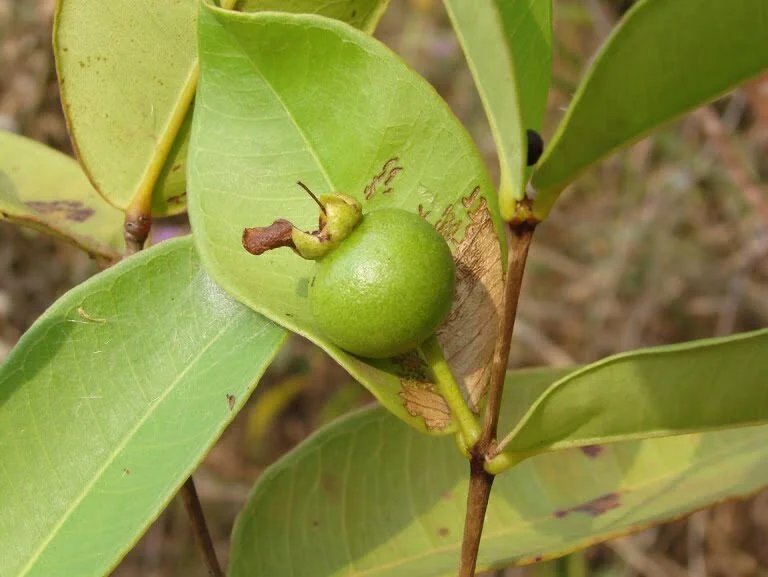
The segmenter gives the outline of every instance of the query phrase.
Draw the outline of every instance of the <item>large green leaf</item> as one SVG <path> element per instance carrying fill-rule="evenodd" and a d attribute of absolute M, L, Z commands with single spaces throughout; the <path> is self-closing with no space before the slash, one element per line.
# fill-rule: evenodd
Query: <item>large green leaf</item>
<path fill-rule="evenodd" d="M 379 42 L 341 22 L 313 16 L 269 13 L 246 14 L 227 12 L 204 3 L 199 19 L 201 74 L 189 160 L 190 216 L 201 256 L 210 273 L 231 294 L 264 315 L 319 344 L 377 396 L 385 406 L 418 428 L 439 433 L 452 431 L 448 408 L 434 389 L 416 353 L 370 363 L 350 355 L 331 345 L 315 327 L 306 296 L 314 265 L 284 247 L 254 258 L 241 247 L 243 228 L 268 225 L 278 218 L 286 218 L 309 231 L 317 226 L 318 208 L 295 183 L 300 179 L 318 194 L 341 191 L 362 200 L 364 212 L 391 205 L 421 214 L 446 237 L 458 266 L 457 291 L 453 309 L 438 335 L 450 364 L 475 404 L 481 397 L 493 351 L 502 283 L 502 248 L 497 231 L 500 225 L 494 190 L 471 139 L 433 89 Z"/>
<path fill-rule="evenodd" d="M 259 575 L 302 577 L 335 577 L 343 575 L 433 577 L 455 575 L 459 559 L 469 468 L 450 439 L 421 436 L 378 408 L 357 413 L 326 427 L 272 467 L 259 480 L 235 527 L 229 573 L 230 577 Z M 728 498 L 750 494 L 768 484 L 768 461 L 765 457 L 768 427 L 764 426 L 726 431 L 622 443 L 546 453 L 528 460 L 498 477 L 493 487 L 478 564 L 481 569 L 542 560 L 672 518 Z M 528 387 L 537 390 L 563 372 L 550 370 L 513 373 L 505 391 L 504 412 L 529 399 Z"/>
<path fill-rule="evenodd" d="M 535 210 L 541 217 L 545 216 L 561 191 L 581 172 L 619 147 L 638 139 L 661 124 L 718 96 L 768 68 L 768 3 L 762 0 L 641 0 L 635 5 L 594 58 L 556 134 L 551 140 L 532 181 L 538 191 Z"/>
<path fill-rule="evenodd" d="M 768 329 L 754 332 L 636 351 L 607 358 L 566 376 L 543 391 L 517 425 L 507 450 L 523 454 L 598 443 L 661 436 L 764 423 L 768 422 L 768 357 L 764 354 L 768 347 Z"/>
<path fill-rule="evenodd" d="M 199 0 L 160 2 L 153 0 L 59 0 L 54 29 L 54 46 L 63 104 L 73 142 L 86 171 L 97 189 L 116 207 L 126 209 L 137 195 L 152 194 L 152 213 L 158 215 L 182 212 L 186 205 L 185 163 L 191 117 L 191 105 L 198 76 L 195 23 Z M 273 9 L 316 12 L 349 20 L 368 32 L 373 30 L 389 0 L 342 0 L 338 1 L 296 0 L 278 3 L 265 0 L 247 0 L 236 7 L 248 10 Z M 226 7 L 235 4 L 235 0 L 223 0 Z"/>
<path fill-rule="evenodd" d="M 166 242 L 124 261 L 65 294 L 32 326 L 0 368 L 0 556 L 3 575 L 49 577 L 53 575 L 101 576 L 110 570 L 171 498 L 248 397 L 284 339 L 284 331 L 227 296 L 201 268 L 190 238 Z"/>
<path fill-rule="evenodd" d="M 479 2 L 467 2 L 463 0 L 443 0 L 463 49 L 488 118 L 497 148 L 501 169 L 501 180 L 499 190 L 502 217 L 508 220 L 513 217 L 516 202 L 525 196 L 526 154 L 526 129 L 540 130 L 546 104 L 551 72 L 552 34 L 552 9 L 551 0 L 522 1 L 518 0 L 495 0 Z"/>
<path fill-rule="evenodd" d="M 94 256 L 110 261 L 118 260 L 124 246 L 122 229 L 123 214 L 106 203 L 92 187 L 75 160 L 36 142 L 8 132 L 0 131 L 0 218 L 57 236 L 87 251 Z"/>

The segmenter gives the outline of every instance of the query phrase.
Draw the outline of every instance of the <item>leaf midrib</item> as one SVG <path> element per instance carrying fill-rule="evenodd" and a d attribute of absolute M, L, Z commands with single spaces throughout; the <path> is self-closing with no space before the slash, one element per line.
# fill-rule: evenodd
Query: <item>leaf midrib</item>
<path fill-rule="evenodd" d="M 220 330 L 190 361 L 187 365 L 160 396 L 156 398 L 136 424 L 110 454 L 103 464 L 93 476 L 92 480 L 88 483 L 77 497 L 63 513 L 48 535 L 30 558 L 19 574 L 19 577 L 27 576 L 47 547 L 54 539 L 66 522 L 88 496 L 93 488 L 103 476 L 109 467 L 113 464 L 117 457 L 133 439 L 137 431 L 155 414 L 156 410 L 177 386 L 190 370 L 202 357 L 222 336 L 234 323 L 238 319 L 238 315 L 233 315 Z"/>
<path fill-rule="evenodd" d="M 305 143 L 310 154 L 323 175 L 329 187 L 329 192 L 333 192 L 335 189 L 333 182 L 326 170 L 324 163 L 322 163 L 313 143 L 302 129 L 295 116 L 269 80 L 259 67 L 257 63 L 251 56 L 250 52 L 241 39 L 241 37 L 227 30 L 229 36 L 235 40 L 246 60 L 252 67 L 254 71 L 270 91 L 275 99 L 282 108 L 290 121 Z M 226 29 L 222 22 L 218 21 L 221 26 Z"/>

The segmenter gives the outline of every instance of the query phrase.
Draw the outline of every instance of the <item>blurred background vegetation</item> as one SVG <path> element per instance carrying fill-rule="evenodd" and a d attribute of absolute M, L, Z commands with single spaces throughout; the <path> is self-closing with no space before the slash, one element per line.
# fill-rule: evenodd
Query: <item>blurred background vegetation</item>
<path fill-rule="evenodd" d="M 510 362 L 512 366 L 563 365 L 589 362 L 622 350 L 768 327 L 768 195 L 768 77 L 756 80 L 713 105 L 681 119 L 601 164 L 576 182 L 537 233 L 529 263 Z M 320 350 L 294 336 L 265 376 L 253 398 L 206 459 L 195 477 L 221 559 L 226 561 L 230 529 L 255 477 L 269 464 L 317 428 L 341 414 L 371 401 L 371 397 Z M 768 576 L 768 491 L 748 501 L 725 503 L 682 520 L 606 543 L 544 566 L 510 569 L 495 575 L 632 576 Z M 0 130 L 15 131 L 71 154 L 57 87 L 50 40 L 54 0 L 0 0 Z M 433 84 L 472 133 L 493 175 L 497 175 L 493 142 L 470 75 L 440 0 L 393 0 L 376 34 Z M 97 271 L 97 266 L 75 248 L 0 221 L 0 362 L 31 323 L 61 294 Z M 556 0 L 554 77 L 543 138 L 548 139 L 564 111 L 590 58 L 631 1 Z M 205 576 L 181 504 L 174 501 L 113 574 L 119 577 Z M 155 241 L 188 231 L 184 217 L 157 223 Z"/>

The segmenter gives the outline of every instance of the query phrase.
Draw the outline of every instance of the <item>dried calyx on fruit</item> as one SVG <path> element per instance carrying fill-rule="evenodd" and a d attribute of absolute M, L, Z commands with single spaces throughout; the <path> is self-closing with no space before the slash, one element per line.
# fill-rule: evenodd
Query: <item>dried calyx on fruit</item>
<path fill-rule="evenodd" d="M 455 266 L 447 243 L 432 226 L 417 215 L 400 209 L 383 208 L 363 215 L 360 203 L 346 195 L 337 193 L 316 198 L 303 183 L 299 183 L 321 207 L 319 229 L 313 232 L 302 232 L 286 220 L 278 220 L 268 227 L 245 228 L 242 244 L 249 253 L 258 254 L 279 247 L 290 247 L 300 256 L 317 262 L 308 293 L 310 308 L 316 325 L 329 340 L 340 348 L 357 355 L 370 358 L 387 358 L 417 347 L 435 332 L 450 310 L 455 286 Z"/>

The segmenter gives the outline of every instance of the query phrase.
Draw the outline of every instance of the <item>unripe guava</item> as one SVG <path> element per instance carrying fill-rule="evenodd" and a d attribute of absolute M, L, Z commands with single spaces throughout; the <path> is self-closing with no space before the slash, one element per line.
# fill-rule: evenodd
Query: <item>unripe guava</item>
<path fill-rule="evenodd" d="M 318 328 L 335 344 L 344 350 L 363 357 L 384 358 L 399 354 L 416 347 L 435 332 L 450 310 L 455 287 L 455 266 L 448 245 L 432 226 L 417 215 L 400 209 L 379 209 L 365 215 L 355 229 L 336 247 L 317 262 L 315 275 L 310 284 L 309 295 L 311 310 Z"/>
<path fill-rule="evenodd" d="M 319 230 L 307 233 L 296 228 L 288 221 L 281 219 L 266 227 L 245 228 L 242 239 L 244 249 L 255 255 L 280 247 L 291 247 L 299 256 L 316 261 L 316 269 L 308 291 L 311 311 L 317 327 L 330 342 L 351 353 L 367 358 L 387 358 L 415 348 L 433 334 L 450 311 L 455 287 L 455 267 L 448 244 L 433 227 L 417 215 L 400 209 L 379 209 L 363 215 L 360 203 L 352 197 L 339 193 L 317 197 L 301 181 L 300 185 L 320 206 Z"/>

